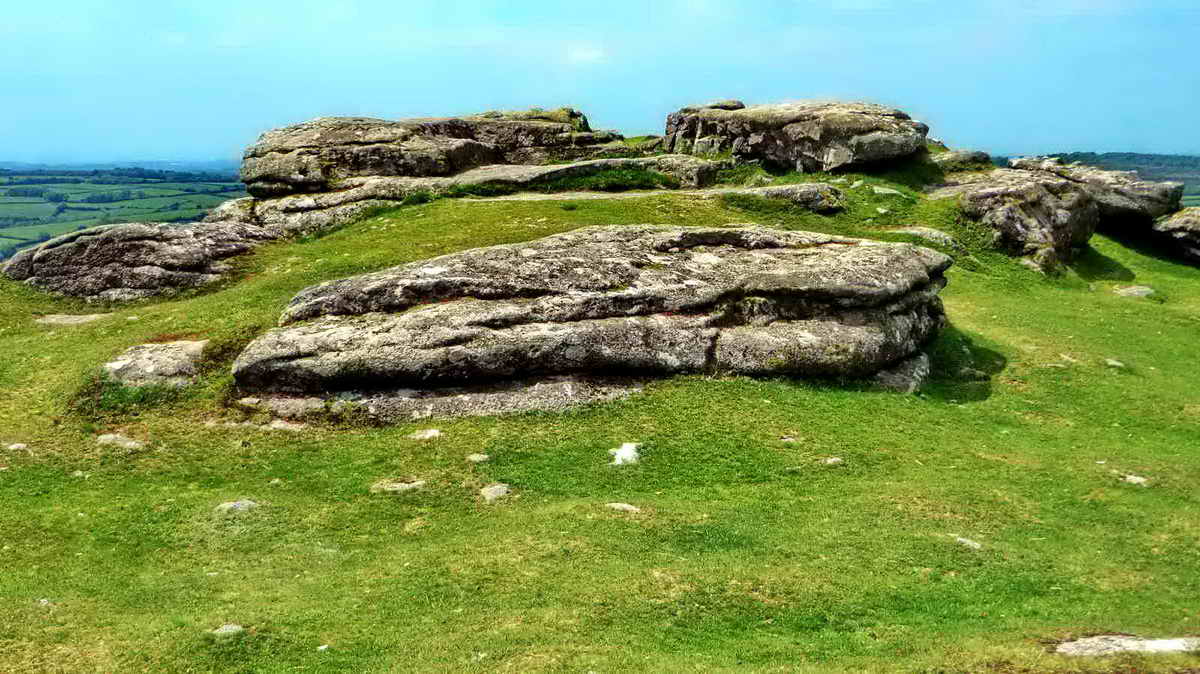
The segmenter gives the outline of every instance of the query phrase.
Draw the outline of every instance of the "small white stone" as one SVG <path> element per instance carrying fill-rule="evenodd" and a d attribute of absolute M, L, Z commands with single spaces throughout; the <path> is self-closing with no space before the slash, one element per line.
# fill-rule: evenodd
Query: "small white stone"
<path fill-rule="evenodd" d="M 28 449 L 28 445 L 23 443 L 16 443 L 9 445 L 7 449 L 13 451 L 23 451 Z"/>
<path fill-rule="evenodd" d="M 283 484 L 283 480 L 279 478 L 274 478 L 267 484 L 270 486 L 278 486 Z"/>
<path fill-rule="evenodd" d="M 497 483 L 480 489 L 480 493 L 486 503 L 492 503 L 501 498 L 510 494 L 511 492 L 509 485 L 504 483 Z"/>
<path fill-rule="evenodd" d="M 844 460 L 840 457 L 828 457 L 823 460 L 824 465 L 838 465 L 844 463 Z"/>
<path fill-rule="evenodd" d="M 324 644 L 317 647 L 317 651 L 322 652 L 327 651 L 330 647 L 328 644 Z"/>
<path fill-rule="evenodd" d="M 421 430 L 408 435 L 407 438 L 414 440 L 427 440 L 437 438 L 442 435 L 441 431 L 437 429 L 427 429 Z"/>
<path fill-rule="evenodd" d="M 956 542 L 966 547 L 976 550 L 982 549 L 982 544 L 973 540 L 967 538 L 961 537 L 955 537 Z"/>
<path fill-rule="evenodd" d="M 1147 478 L 1131 474 L 1127 474 L 1122 477 L 1123 482 L 1136 485 L 1145 486 L 1149 483 Z"/>
<path fill-rule="evenodd" d="M 877 207 L 877 212 L 882 215 L 890 212 L 888 208 Z"/>
<path fill-rule="evenodd" d="M 1111 368 L 1122 369 L 1126 367 L 1124 363 L 1120 361 L 1110 358 L 1105 361 L 1106 365 Z"/>
<path fill-rule="evenodd" d="M 97 439 L 97 445 L 114 446 L 126 449 L 139 449 L 145 447 L 144 443 L 127 437 L 121 434 L 102 434 Z"/>
<path fill-rule="evenodd" d="M 79 478 L 85 478 L 87 477 L 85 473 L 81 470 L 77 470 L 72 473 L 72 477 Z"/>
<path fill-rule="evenodd" d="M 609 450 L 609 453 L 614 457 L 610 465 L 618 465 L 635 464 L 640 461 L 640 454 L 638 449 L 641 445 L 638 443 L 624 443 L 618 448 Z"/>
<path fill-rule="evenodd" d="M 261 398 L 255 397 L 244 397 L 237 401 L 237 405 L 247 408 L 255 408 L 262 403 Z"/>
<path fill-rule="evenodd" d="M 259 507 L 257 503 L 253 501 L 244 499 L 242 500 L 225 502 L 218 505 L 214 510 L 219 514 L 226 514 L 230 515 L 244 513 Z"/>
<path fill-rule="evenodd" d="M 370 493 L 401 493 L 418 490 L 422 488 L 426 485 L 426 481 L 420 480 L 409 482 L 394 480 L 381 480 L 370 487 Z"/>
<path fill-rule="evenodd" d="M 639 507 L 625 503 L 614 502 L 605 504 L 607 508 L 623 512 L 632 513 L 638 513 L 642 511 Z"/>
<path fill-rule="evenodd" d="M 780 441 L 786 443 L 796 443 L 796 438 L 792 436 L 785 436 L 780 437 Z"/>
<path fill-rule="evenodd" d="M 474 453 L 467 456 L 466 459 L 468 462 L 477 464 L 486 462 L 490 460 L 490 456 L 487 454 Z"/>
<path fill-rule="evenodd" d="M 891 188 L 876 186 L 872 186 L 873 192 L 877 195 L 900 196 L 904 194 L 897 190 Z"/>
<path fill-rule="evenodd" d="M 851 185 L 851 189 L 857 189 L 863 186 L 866 183 L 862 180 L 857 180 Z"/>
<path fill-rule="evenodd" d="M 293 432 L 299 432 L 304 430 L 308 427 L 302 423 L 291 422 L 283 419 L 273 419 L 265 428 L 272 430 L 279 430 Z"/>
<path fill-rule="evenodd" d="M 1154 289 L 1148 286 L 1139 285 L 1120 287 L 1114 289 L 1114 293 L 1120 296 L 1127 297 L 1146 297 L 1155 293 Z"/>

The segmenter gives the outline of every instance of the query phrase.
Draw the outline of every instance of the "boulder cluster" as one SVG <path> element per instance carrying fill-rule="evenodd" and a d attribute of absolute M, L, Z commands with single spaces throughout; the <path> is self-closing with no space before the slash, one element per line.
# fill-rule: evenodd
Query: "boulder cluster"
<path fill-rule="evenodd" d="M 469 250 L 310 287 L 295 295 L 276 328 L 255 339 L 234 362 L 233 375 L 249 400 L 281 417 L 352 405 L 384 420 L 556 408 L 623 396 L 651 377 L 682 373 L 728 373 L 755 376 L 849 377 L 873 380 L 881 388 L 912 392 L 931 369 L 923 349 L 946 322 L 939 296 L 951 258 L 924 247 L 758 227 L 670 227 L 642 225 L 590 227 L 525 243 Z M 19 253 L 4 268 L 5 275 L 55 293 L 103 302 L 138 300 L 210 284 L 228 272 L 231 259 L 267 241 L 339 227 L 373 208 L 435 197 L 562 189 L 574 180 L 614 171 L 652 175 L 656 184 L 704 193 L 722 168 L 744 163 L 805 172 L 864 169 L 919 157 L 947 177 L 928 196 L 958 199 L 964 216 L 993 230 L 995 245 L 1046 270 L 1068 262 L 1098 228 L 1146 231 L 1200 262 L 1200 209 L 1180 210 L 1182 186 L 1043 158 L 1013 160 L 1009 168 L 995 168 L 983 152 L 952 151 L 927 137 L 928 127 L 901 111 L 865 103 L 791 103 L 749 106 L 732 100 L 681 109 L 667 117 L 665 135 L 634 143 L 611 131 L 593 131 L 585 115 L 571 108 L 400 120 L 324 118 L 267 132 L 246 151 L 241 175 L 251 196 L 222 204 L 202 222 L 182 225 L 147 223 L 113 225 L 76 232 Z M 188 386 L 195 375 L 202 342 L 136 346 L 106 367 L 110 377 L 126 385 Z M 848 195 L 831 183 L 725 188 L 824 214 L 845 209 Z M 916 223 L 904 231 L 938 241 L 954 239 Z M 876 194 L 901 193 L 875 185 Z"/>
<path fill-rule="evenodd" d="M 996 247 L 1025 259 L 1041 270 L 1052 271 L 1073 260 L 1098 228 L 1121 234 L 1148 234 L 1174 244 L 1178 252 L 1195 260 L 1200 236 L 1193 208 L 1180 212 L 1183 187 L 1180 183 L 1143 181 L 1133 172 L 1109 171 L 1077 164 L 1067 165 L 1055 158 L 1021 158 L 1009 160 L 1009 168 L 986 168 L 978 164 L 962 163 L 967 153 L 945 153 L 953 156 L 938 163 L 953 171 L 946 184 L 930 193 L 933 198 L 958 197 L 965 216 L 992 229 Z"/>

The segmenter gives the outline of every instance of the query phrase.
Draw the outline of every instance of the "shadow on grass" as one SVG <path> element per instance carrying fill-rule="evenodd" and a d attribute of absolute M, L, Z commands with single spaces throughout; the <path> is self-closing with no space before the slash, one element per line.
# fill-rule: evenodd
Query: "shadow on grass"
<path fill-rule="evenodd" d="M 1122 281 L 1131 281 L 1135 279 L 1135 273 L 1116 260 L 1104 255 L 1091 246 L 1087 246 L 1069 267 L 1083 279 L 1089 281 L 1103 280 Z"/>
<path fill-rule="evenodd" d="M 1099 232 L 1113 241 L 1141 255 L 1171 263 L 1193 266 L 1196 264 L 1182 255 L 1177 247 L 1171 245 L 1170 241 L 1165 237 L 1159 237 L 1151 235 L 1148 225 L 1140 228 L 1127 228 L 1120 230 L 1114 227 L 1101 227 Z M 1169 269 L 1164 272 L 1171 273 Z"/>
<path fill-rule="evenodd" d="M 933 400 L 959 403 L 984 401 L 993 394 L 993 377 L 1005 369 L 1008 359 L 1000 352 L 982 345 L 974 338 L 950 324 L 928 349 L 931 360 L 932 377 L 922 389 L 922 393 Z"/>

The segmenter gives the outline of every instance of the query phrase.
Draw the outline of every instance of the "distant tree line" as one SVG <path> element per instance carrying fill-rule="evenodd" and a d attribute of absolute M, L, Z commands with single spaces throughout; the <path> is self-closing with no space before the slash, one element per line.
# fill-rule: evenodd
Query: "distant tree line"
<path fill-rule="evenodd" d="M 202 172 L 193 172 L 158 170 L 131 167 L 127 168 L 83 170 L 52 170 L 48 169 L 26 170 L 0 169 L 0 176 L 7 179 L 8 184 L 23 185 L 77 183 L 81 182 L 99 184 L 139 184 L 149 182 L 235 182 L 239 179 L 233 174 Z"/>

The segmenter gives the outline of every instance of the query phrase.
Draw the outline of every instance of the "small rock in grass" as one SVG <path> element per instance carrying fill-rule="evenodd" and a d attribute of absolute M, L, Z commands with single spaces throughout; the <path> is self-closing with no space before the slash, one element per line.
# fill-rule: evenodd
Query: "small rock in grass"
<path fill-rule="evenodd" d="M 130 438 L 122 434 L 104 434 L 97 437 L 97 444 L 102 445 L 119 447 L 125 449 L 139 449 L 145 446 L 142 442 Z"/>
<path fill-rule="evenodd" d="M 490 456 L 486 454 L 474 453 L 467 456 L 466 459 L 468 462 L 477 464 L 486 462 L 490 460 Z"/>
<path fill-rule="evenodd" d="M 1148 485 L 1148 480 L 1147 478 L 1131 474 L 1122 475 L 1122 481 L 1126 483 L 1143 486 Z"/>
<path fill-rule="evenodd" d="M 788 443 L 796 443 L 796 438 L 792 436 L 782 436 L 780 439 L 781 442 Z"/>
<path fill-rule="evenodd" d="M 1106 366 L 1116 369 L 1122 369 L 1126 367 L 1124 363 L 1120 361 L 1110 358 L 1105 361 Z"/>
<path fill-rule="evenodd" d="M 23 451 L 28 449 L 28 445 L 23 443 L 15 443 L 8 446 L 7 449 L 13 451 Z"/>
<path fill-rule="evenodd" d="M 611 465 L 618 465 L 635 464 L 640 461 L 640 454 L 638 449 L 641 445 L 637 443 L 624 443 L 618 448 L 608 450 L 613 457 Z"/>
<path fill-rule="evenodd" d="M 67 326 L 81 325 L 92 322 L 111 316 L 111 312 L 101 314 L 76 315 L 56 314 L 45 315 L 35 319 L 35 322 L 42 325 Z"/>
<path fill-rule="evenodd" d="M 85 478 L 88 476 L 81 470 L 75 470 L 71 475 L 72 477 L 79 478 Z"/>
<path fill-rule="evenodd" d="M 904 194 L 897 190 L 891 188 L 876 186 L 872 187 L 874 193 L 878 195 L 901 196 Z"/>
<path fill-rule="evenodd" d="M 1135 285 L 1115 288 L 1113 292 L 1119 296 L 1128 297 L 1146 297 L 1155 293 L 1155 290 L 1149 286 Z"/>
<path fill-rule="evenodd" d="M 401 493 L 418 490 L 422 488 L 426 485 L 426 481 L 419 480 L 408 482 L 396 480 L 381 480 L 370 487 L 370 493 Z"/>
<path fill-rule="evenodd" d="M 1200 651 L 1200 638 L 1152 639 L 1145 639 L 1123 635 L 1100 635 L 1064 642 L 1058 645 L 1056 652 L 1063 655 L 1074 656 L 1104 656 L 1130 652 L 1153 653 L 1185 653 Z"/>
<path fill-rule="evenodd" d="M 316 647 L 319 652 L 322 652 L 326 651 L 331 647 L 327 644 Z"/>
<path fill-rule="evenodd" d="M 973 540 L 967 538 L 961 537 L 956 537 L 955 539 L 957 543 L 966 547 L 976 550 L 982 549 L 982 544 Z"/>
<path fill-rule="evenodd" d="M 857 180 L 851 185 L 851 189 L 857 189 L 863 186 L 866 183 L 862 180 Z"/>
<path fill-rule="evenodd" d="M 638 513 L 642 511 L 639 507 L 625 503 L 613 502 L 615 503 L 607 503 L 606 506 L 611 509 L 623 512 L 632 513 Z"/>
<path fill-rule="evenodd" d="M 840 457 L 830 457 L 823 459 L 822 463 L 826 465 L 839 465 L 844 463 L 844 460 Z"/>
<path fill-rule="evenodd" d="M 409 439 L 416 440 L 427 440 L 437 438 L 442 435 L 441 431 L 437 429 L 425 429 L 413 433 L 407 436 Z"/>
<path fill-rule="evenodd" d="M 218 514 L 231 515 L 245 513 L 258 507 L 257 503 L 251 500 L 246 500 L 241 500 L 221 503 L 214 509 Z"/>
<path fill-rule="evenodd" d="M 480 489 L 480 493 L 486 503 L 492 503 L 501 498 L 510 494 L 511 492 L 509 485 L 504 483 L 497 483 Z"/>
<path fill-rule="evenodd" d="M 56 605 L 50 600 L 46 598 L 42 598 L 37 601 L 37 603 L 40 607 L 47 608 L 51 608 Z"/>
<path fill-rule="evenodd" d="M 261 398 L 255 397 L 245 397 L 237 401 L 238 405 L 245 408 L 257 408 L 262 402 Z"/>
<path fill-rule="evenodd" d="M 278 486 L 283 484 L 283 480 L 279 478 L 274 478 L 267 484 L 270 486 Z"/>
<path fill-rule="evenodd" d="M 229 640 L 243 635 L 246 631 L 244 627 L 240 625 L 231 623 L 223 625 L 211 631 L 212 636 L 219 641 Z"/>
<path fill-rule="evenodd" d="M 886 208 L 879 207 L 876 209 L 878 213 L 882 215 L 891 212 Z"/>
<path fill-rule="evenodd" d="M 306 424 L 288 421 L 283 419 L 273 419 L 265 428 L 272 430 L 280 430 L 292 432 L 299 432 L 304 430 L 307 428 Z"/>

